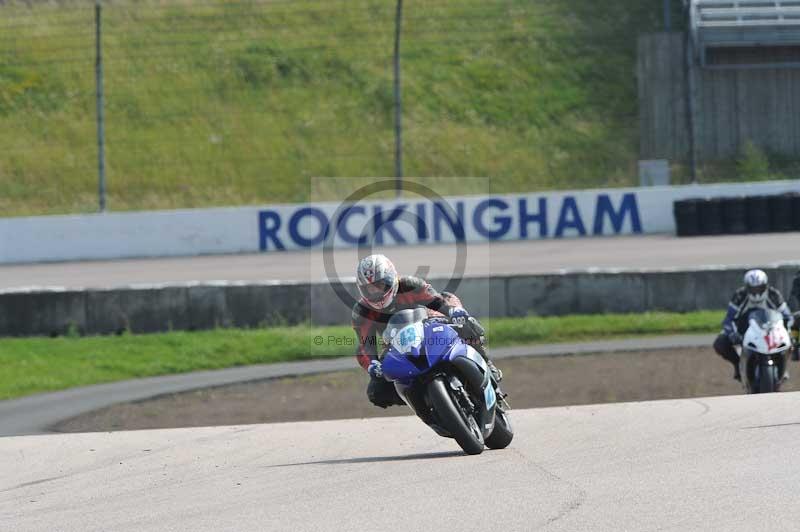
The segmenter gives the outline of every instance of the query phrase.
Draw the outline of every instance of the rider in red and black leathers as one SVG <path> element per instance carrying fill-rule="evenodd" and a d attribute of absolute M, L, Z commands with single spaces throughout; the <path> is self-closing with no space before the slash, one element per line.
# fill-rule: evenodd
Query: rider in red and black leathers
<path fill-rule="evenodd" d="M 437 292 L 431 285 L 424 280 L 413 276 L 400 276 L 398 280 L 398 288 L 392 306 L 382 309 L 375 309 L 366 304 L 363 298 L 354 305 L 352 313 L 352 324 L 358 338 L 359 344 L 356 356 L 361 367 L 367 370 L 373 361 L 378 359 L 379 349 L 378 338 L 383 332 L 388 321 L 395 312 L 409 308 L 426 307 L 432 311 L 431 316 L 439 313 L 444 316 L 449 316 L 451 309 L 462 307 L 454 294 Z M 372 379 L 367 393 L 371 402 L 383 408 L 396 404 L 400 405 L 404 404 L 397 393 L 393 383 L 378 379 Z"/>
<path fill-rule="evenodd" d="M 400 276 L 392 262 L 385 255 L 375 254 L 362 258 L 357 268 L 356 284 L 361 297 L 354 306 L 352 314 L 353 326 L 358 338 L 357 360 L 370 376 L 367 394 L 373 404 L 385 408 L 394 404 L 405 404 L 397 393 L 393 383 L 384 379 L 379 351 L 384 349 L 377 343 L 392 315 L 401 310 L 426 307 L 430 318 L 440 318 L 454 325 L 460 337 L 484 357 L 488 368 L 497 383 L 502 379 L 502 373 L 489 359 L 483 346 L 484 330 L 478 321 L 471 317 L 454 294 L 445 292 L 440 294 L 424 280 L 416 277 Z"/>

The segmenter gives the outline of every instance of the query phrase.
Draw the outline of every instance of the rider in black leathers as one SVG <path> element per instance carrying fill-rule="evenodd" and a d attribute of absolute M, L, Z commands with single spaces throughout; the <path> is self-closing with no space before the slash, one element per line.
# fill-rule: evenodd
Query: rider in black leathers
<path fill-rule="evenodd" d="M 793 349 L 792 358 L 794 360 L 800 360 L 800 311 L 794 312 L 794 323 L 791 329 L 791 333 L 794 345 Z M 794 277 L 791 289 L 789 303 L 791 308 L 800 309 L 800 271 L 798 271 Z"/>
<path fill-rule="evenodd" d="M 739 355 L 734 347 L 741 344 L 743 334 L 747 328 L 749 312 L 761 308 L 775 310 L 782 313 L 786 322 L 796 336 L 795 320 L 781 294 L 776 288 L 768 285 L 768 279 L 766 273 L 761 270 L 750 270 L 745 274 L 744 285 L 735 292 L 729 303 L 722 330 L 715 340 L 713 347 L 718 354 L 734 366 L 734 379 L 741 380 L 739 365 Z M 800 296 L 800 279 L 796 277 L 792 292 L 794 296 L 796 287 Z"/>

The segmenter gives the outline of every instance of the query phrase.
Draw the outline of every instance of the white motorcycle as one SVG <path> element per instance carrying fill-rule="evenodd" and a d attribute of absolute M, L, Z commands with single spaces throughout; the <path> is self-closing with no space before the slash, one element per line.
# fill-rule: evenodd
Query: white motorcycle
<path fill-rule="evenodd" d="M 742 377 L 742 382 L 747 393 L 767 393 L 779 391 L 786 368 L 788 354 L 792 346 L 791 338 L 785 326 L 782 314 L 774 310 L 758 309 L 749 315 L 749 325 L 743 339 L 740 357 L 740 370 Z"/>

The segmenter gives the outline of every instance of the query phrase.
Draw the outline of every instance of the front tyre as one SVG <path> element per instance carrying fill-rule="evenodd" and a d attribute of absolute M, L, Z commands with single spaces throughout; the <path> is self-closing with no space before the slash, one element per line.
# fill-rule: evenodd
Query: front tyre
<path fill-rule="evenodd" d="M 776 391 L 777 383 L 777 367 L 774 365 L 761 365 L 759 373 L 759 380 L 758 393 L 771 393 Z"/>
<path fill-rule="evenodd" d="M 472 455 L 480 454 L 484 448 L 483 436 L 473 415 L 465 413 L 451 393 L 450 389 L 441 378 L 436 378 L 427 386 L 427 392 L 429 403 L 433 409 L 438 420 L 442 425 L 454 438 L 465 453 Z"/>
<path fill-rule="evenodd" d="M 495 410 L 495 424 L 491 434 L 486 439 L 484 444 L 491 449 L 502 449 L 508 446 L 513 439 L 514 431 L 507 413 L 498 408 Z"/>

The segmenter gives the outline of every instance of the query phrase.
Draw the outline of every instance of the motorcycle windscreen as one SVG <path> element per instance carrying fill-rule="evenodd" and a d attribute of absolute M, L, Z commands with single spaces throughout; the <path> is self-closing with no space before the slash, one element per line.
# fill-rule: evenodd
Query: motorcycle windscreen
<path fill-rule="evenodd" d="M 757 326 L 763 330 L 767 331 L 783 320 L 783 316 L 781 313 L 771 309 L 757 309 L 748 314 L 748 319 L 755 322 Z"/>
<path fill-rule="evenodd" d="M 409 325 L 417 323 L 421 324 L 427 317 L 427 311 L 422 308 L 411 308 L 402 310 L 393 314 L 387 323 L 382 336 L 383 340 L 386 345 L 392 345 L 394 339 L 397 337 L 398 333 Z"/>
<path fill-rule="evenodd" d="M 384 376 L 392 380 L 407 380 L 428 371 L 429 367 L 423 356 L 424 327 L 422 321 L 415 321 L 399 327 L 397 323 L 393 324 L 390 334 L 383 337 L 388 340 L 390 347 L 383 359 L 382 367 Z"/>

